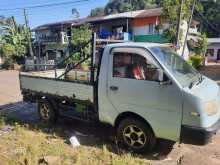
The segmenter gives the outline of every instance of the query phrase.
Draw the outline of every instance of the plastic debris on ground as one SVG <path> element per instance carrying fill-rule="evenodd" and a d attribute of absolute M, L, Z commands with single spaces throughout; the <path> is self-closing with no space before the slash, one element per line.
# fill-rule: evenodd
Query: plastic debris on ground
<path fill-rule="evenodd" d="M 73 136 L 69 139 L 71 144 L 73 148 L 80 146 L 80 144 L 77 138 L 75 137 L 77 136 Z"/>

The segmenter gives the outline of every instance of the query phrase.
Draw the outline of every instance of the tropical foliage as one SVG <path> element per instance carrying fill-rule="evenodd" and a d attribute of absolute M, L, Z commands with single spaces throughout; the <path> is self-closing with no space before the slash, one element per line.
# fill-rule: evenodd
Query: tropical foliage
<path fill-rule="evenodd" d="M 204 1 L 201 1 L 201 3 L 203 7 L 203 11 L 198 12 L 195 12 L 195 16 L 200 22 L 202 27 L 202 31 L 206 33 L 208 37 L 220 37 L 220 28 L 219 30 L 220 24 L 220 0 L 208 0 Z"/>
<path fill-rule="evenodd" d="M 85 24 L 77 28 L 72 28 L 72 35 L 71 42 L 71 46 L 73 50 L 73 51 L 84 45 L 85 45 L 91 40 L 92 32 L 91 28 L 89 24 Z M 72 59 L 71 58 L 71 62 L 77 62 L 81 60 L 89 55 L 90 55 L 91 51 L 91 46 L 89 43 L 88 46 L 85 47 L 80 50 L 80 54 L 79 52 L 75 53 Z"/>
<path fill-rule="evenodd" d="M 91 16 L 99 16 L 112 14 L 125 12 L 135 10 L 139 10 L 149 8 L 156 7 L 156 1 L 154 0 L 110 0 L 105 7 L 99 7 L 91 11 Z"/>
<path fill-rule="evenodd" d="M 182 0 L 163 0 L 159 3 L 163 8 L 164 12 L 170 25 L 169 29 L 167 29 L 165 33 L 167 37 L 170 41 L 172 43 L 174 43 L 176 39 L 177 29 L 179 16 L 181 3 Z M 187 20 L 188 21 L 190 16 L 191 16 L 192 5 L 194 0 L 185 0 L 183 4 L 181 19 L 183 20 Z M 202 11 L 203 8 L 200 3 L 196 3 L 196 10 L 198 11 Z M 181 30 L 180 35 L 180 40 L 182 37 L 183 32 Z M 183 23 L 182 21 L 181 23 Z"/>
<path fill-rule="evenodd" d="M 91 10 L 90 16 L 93 17 L 100 16 L 104 16 L 105 14 L 105 9 L 102 7 L 98 7 L 96 8 Z"/>
<path fill-rule="evenodd" d="M 14 63 L 23 57 L 28 53 L 28 42 L 27 37 L 29 32 L 27 28 L 24 28 L 26 27 L 22 25 L 18 25 L 15 21 L 13 17 L 11 18 L 2 18 L 0 22 L 0 27 L 1 31 L 0 35 L 2 40 L 2 44 L 0 48 L 2 54 L 4 58 L 5 63 L 3 66 L 7 68 L 8 68 L 12 67 L 13 63 Z"/>
<path fill-rule="evenodd" d="M 156 5 L 156 4 L 155 0 L 111 0 L 113 1 L 108 1 L 110 2 L 106 5 L 105 9 L 105 13 L 108 14 L 106 15 L 111 14 L 125 12 L 133 10 L 139 10 L 149 8 L 155 7 Z"/>
<path fill-rule="evenodd" d="M 200 55 L 203 56 L 204 56 L 206 52 L 208 47 L 208 43 L 207 38 L 205 34 L 202 34 L 199 40 L 198 41 L 198 45 L 195 50 L 195 53 Z"/>
<path fill-rule="evenodd" d="M 196 69 L 198 69 L 203 65 L 204 57 L 203 57 L 199 55 L 193 55 L 195 56 L 191 56 L 188 62 L 188 63 L 194 67 Z"/>

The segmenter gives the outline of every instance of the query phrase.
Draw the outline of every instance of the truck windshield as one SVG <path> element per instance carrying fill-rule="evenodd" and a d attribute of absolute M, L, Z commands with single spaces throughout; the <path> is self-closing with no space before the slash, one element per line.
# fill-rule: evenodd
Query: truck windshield
<path fill-rule="evenodd" d="M 183 87 L 187 87 L 187 86 L 191 88 L 197 81 L 200 82 L 201 75 L 181 57 L 170 48 L 168 47 L 151 47 L 150 49 L 154 54 L 166 67 L 176 79 Z"/>

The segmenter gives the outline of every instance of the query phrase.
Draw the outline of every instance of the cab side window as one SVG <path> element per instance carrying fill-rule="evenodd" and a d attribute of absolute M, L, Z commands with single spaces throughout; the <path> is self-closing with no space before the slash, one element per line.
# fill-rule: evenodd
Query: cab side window
<path fill-rule="evenodd" d="M 140 55 L 132 53 L 118 53 L 118 52 L 113 54 L 113 77 L 122 78 L 134 79 L 138 80 L 157 81 L 159 80 L 159 74 L 158 69 L 154 64 L 149 61 L 144 57 Z"/>

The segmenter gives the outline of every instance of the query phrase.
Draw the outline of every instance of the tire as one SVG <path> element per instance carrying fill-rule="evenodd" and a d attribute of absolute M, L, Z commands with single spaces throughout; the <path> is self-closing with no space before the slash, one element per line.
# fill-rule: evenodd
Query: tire
<path fill-rule="evenodd" d="M 55 109 L 49 101 L 45 100 L 41 100 L 39 101 L 38 102 L 38 113 L 41 119 L 42 120 L 47 123 L 51 123 L 52 124 L 56 122 L 58 117 L 57 113 L 56 113 Z"/>
<path fill-rule="evenodd" d="M 152 130 L 146 123 L 141 121 L 141 120 L 133 118 L 129 118 L 122 120 L 119 124 L 117 130 L 117 137 L 118 139 L 122 144 L 124 148 L 131 150 L 136 153 L 142 153 L 151 151 L 154 147 L 156 143 L 156 139 Z"/>

